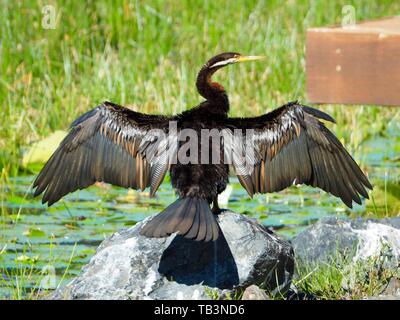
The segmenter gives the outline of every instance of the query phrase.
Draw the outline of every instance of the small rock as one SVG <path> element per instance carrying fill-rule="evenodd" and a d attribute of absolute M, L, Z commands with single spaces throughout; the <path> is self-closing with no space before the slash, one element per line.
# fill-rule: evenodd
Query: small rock
<path fill-rule="evenodd" d="M 400 279 L 393 277 L 389 280 L 389 282 L 385 289 L 383 290 L 382 295 L 391 296 L 396 296 L 400 297 Z"/>
<path fill-rule="evenodd" d="M 243 294 L 242 299 L 243 300 L 269 300 L 267 294 L 256 285 L 252 285 L 248 287 L 247 287 Z"/>
<path fill-rule="evenodd" d="M 138 235 L 141 227 L 147 219 L 128 229 L 121 230 L 105 240 L 99 247 L 97 252 L 83 269 L 81 274 L 70 283 L 53 294 L 52 299 L 199 299 L 222 298 L 229 295 L 234 296 L 238 289 L 242 289 L 255 284 L 267 289 L 272 294 L 277 292 L 284 293 L 289 288 L 294 269 L 294 259 L 292 247 L 289 242 L 281 240 L 278 236 L 248 217 L 228 211 L 223 211 L 217 218 L 222 232 L 217 242 L 198 242 L 186 239 L 180 236 L 172 235 L 168 238 L 152 239 Z"/>
<path fill-rule="evenodd" d="M 381 296 L 372 296 L 364 298 L 364 300 L 400 300 L 400 296 L 395 296 L 391 295 L 387 296 L 379 295 Z"/>

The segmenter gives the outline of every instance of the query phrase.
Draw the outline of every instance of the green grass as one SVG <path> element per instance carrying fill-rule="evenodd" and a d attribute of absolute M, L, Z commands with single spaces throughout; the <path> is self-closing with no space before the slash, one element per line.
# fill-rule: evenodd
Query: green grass
<path fill-rule="evenodd" d="M 266 55 L 267 61 L 233 66 L 219 72 L 216 77 L 227 88 L 231 102 L 231 114 L 237 116 L 256 116 L 286 102 L 298 99 L 307 102 L 305 94 L 305 71 L 304 49 L 306 28 L 312 27 L 339 24 L 343 5 L 354 4 L 358 21 L 400 14 L 400 1 L 321 1 L 251 1 L 162 1 L 16 1 L 0 0 L 0 106 L 0 202 L 8 191 L 5 183 L 8 177 L 24 173 L 21 164 L 21 153 L 31 142 L 39 140 L 57 129 L 66 129 L 76 117 L 105 100 L 128 105 L 142 112 L 173 114 L 192 107 L 202 101 L 194 86 L 197 71 L 208 58 L 222 51 L 237 51 L 245 54 Z M 400 121 L 400 112 L 395 107 L 324 105 L 320 108 L 332 114 L 338 122 L 332 129 L 362 165 L 364 160 L 360 150 L 360 144 L 369 137 L 382 134 L 390 121 Z M 323 297 L 340 297 L 341 291 L 335 296 L 324 279 L 332 279 L 329 285 L 335 285 L 336 269 L 330 267 L 312 273 L 303 283 Z M 22 264 L 17 272 L 6 277 L 14 291 L 13 298 L 22 298 L 21 283 L 30 281 L 35 272 L 30 265 Z M 56 6 L 57 23 L 54 31 L 42 28 L 42 9 L 47 3 Z M 388 187 L 385 183 L 381 188 L 385 192 L 376 195 L 376 205 L 371 204 L 371 210 L 376 215 L 389 216 L 386 199 Z M 20 216 L 21 209 L 8 210 L 1 203 L 1 214 Z M 0 242 L 0 253 L 5 245 Z M 0 270 L 0 274 L 6 275 L 5 270 Z"/>
<path fill-rule="evenodd" d="M 0 299 L 27 300 L 35 300 L 50 294 L 53 290 L 61 285 L 67 276 L 75 254 L 76 243 L 66 263 L 64 262 L 62 273 L 58 275 L 55 267 L 61 263 L 60 257 L 57 257 L 52 254 L 55 246 L 51 241 L 48 247 L 50 257 L 44 266 L 40 256 L 34 256 L 29 252 L 33 245 L 29 243 L 22 253 L 16 252 L 15 259 L 15 264 L 12 268 L 8 268 L 3 262 L 2 254 L 6 251 L 7 247 L 1 248 L 0 253 L 0 289 L 7 290 L 7 295 L 0 291 Z"/>
<path fill-rule="evenodd" d="M 372 256 L 365 260 L 359 260 L 353 261 L 352 256 L 337 252 L 335 256 L 330 257 L 329 261 L 316 264 L 297 261 L 296 275 L 293 282 L 298 291 L 303 293 L 312 294 L 316 299 L 327 300 L 337 300 L 344 299 L 349 300 L 360 299 L 380 295 L 392 277 L 400 278 L 400 271 L 393 268 L 387 268 L 385 264 L 385 248 L 379 256 Z"/>
<path fill-rule="evenodd" d="M 306 299 L 330 300 L 358 300 L 366 298 L 379 296 L 388 284 L 391 278 L 400 278 L 400 270 L 387 268 L 385 264 L 388 260 L 385 260 L 386 253 L 384 248 L 379 256 L 372 256 L 365 260 L 353 260 L 354 253 L 348 252 L 344 253 L 338 251 L 325 262 L 313 263 L 297 260 L 295 274 L 293 278 L 292 284 L 296 289 L 300 297 L 304 294 Z M 223 295 L 219 295 L 218 290 L 207 288 L 205 293 L 213 300 L 240 300 L 244 294 L 244 289 L 237 289 L 233 294 Z M 272 295 L 265 291 L 270 299 L 277 300 L 287 299 L 287 295 L 278 293 Z"/>

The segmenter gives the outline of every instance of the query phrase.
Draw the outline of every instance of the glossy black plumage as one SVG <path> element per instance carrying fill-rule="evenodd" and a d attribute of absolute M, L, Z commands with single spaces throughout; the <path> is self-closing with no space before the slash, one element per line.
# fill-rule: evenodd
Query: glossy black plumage
<path fill-rule="evenodd" d="M 361 204 L 361 197 L 368 198 L 367 188 L 372 189 L 371 184 L 337 138 L 329 131 L 319 119 L 335 122 L 330 116 L 318 110 L 292 102 L 262 116 L 253 118 L 228 118 L 227 123 L 232 126 L 243 129 L 250 128 L 255 129 L 255 147 L 258 151 L 260 156 L 251 175 L 241 177 L 240 181 L 251 196 L 255 193 L 263 193 L 279 191 L 293 184 L 305 184 L 320 188 L 340 198 L 348 207 L 352 207 L 352 201 Z"/>
<path fill-rule="evenodd" d="M 175 116 L 150 115 L 139 113 L 106 101 L 73 122 L 69 133 L 44 167 L 34 182 L 35 196 L 44 192 L 43 203 L 52 204 L 68 193 L 88 187 L 98 180 L 124 187 L 142 190 L 150 186 L 151 194 L 155 193 L 169 169 L 171 177 L 171 183 L 180 198 L 145 224 L 140 233 L 150 237 L 163 237 L 176 232 L 188 238 L 199 240 L 216 240 L 218 236 L 218 225 L 209 205 L 212 201 L 218 210 L 217 197 L 225 188 L 228 182 L 229 166 L 225 163 L 210 164 L 182 163 L 170 163 L 156 156 L 166 150 L 169 140 L 176 140 L 184 128 L 194 129 L 198 134 L 203 129 L 227 130 L 228 135 L 223 138 L 222 145 L 232 145 L 235 154 L 232 164 L 241 183 L 251 197 L 253 194 L 279 191 L 293 184 L 306 184 L 320 188 L 340 198 L 350 208 L 353 201 L 361 204 L 361 197 L 369 198 L 366 188 L 372 188 L 368 180 L 337 138 L 319 120 L 334 121 L 330 116 L 318 110 L 292 102 L 262 116 L 251 118 L 228 118 L 229 100 L 224 88 L 211 80 L 212 74 L 225 65 L 246 60 L 238 53 L 223 53 L 209 60 L 200 70 L 196 84 L 199 92 L 206 100 L 194 108 Z M 243 167 L 243 160 L 249 156 L 245 149 L 245 139 L 238 139 L 232 134 L 236 130 L 254 129 L 252 144 L 255 151 L 250 172 Z M 209 152 L 219 153 L 221 160 L 227 156 L 223 148 L 210 143 Z M 158 139 L 151 129 L 157 129 L 166 134 L 168 138 Z M 171 121 L 177 122 L 177 132 L 170 132 L 169 125 Z M 168 149 L 177 156 L 184 142 L 180 141 L 177 149 Z M 199 139 L 199 151 L 202 143 Z"/>

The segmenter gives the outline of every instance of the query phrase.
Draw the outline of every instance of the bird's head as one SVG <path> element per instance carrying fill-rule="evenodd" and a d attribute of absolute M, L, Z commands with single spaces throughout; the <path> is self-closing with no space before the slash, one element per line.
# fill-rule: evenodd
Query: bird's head
<path fill-rule="evenodd" d="M 225 109 L 227 109 L 229 104 L 228 99 L 223 86 L 218 83 L 212 81 L 211 78 L 214 73 L 221 68 L 228 65 L 240 62 L 251 61 L 265 58 L 262 56 L 245 56 L 235 52 L 226 52 L 217 55 L 210 59 L 201 69 L 198 75 L 196 83 L 197 88 L 200 94 L 208 100 L 219 101 L 219 103 L 225 105 Z"/>
<path fill-rule="evenodd" d="M 227 65 L 236 63 L 241 62 L 258 60 L 266 58 L 263 56 L 245 56 L 239 53 L 233 52 L 226 52 L 217 55 L 210 59 L 206 64 L 207 69 L 216 71 L 218 69 Z"/>

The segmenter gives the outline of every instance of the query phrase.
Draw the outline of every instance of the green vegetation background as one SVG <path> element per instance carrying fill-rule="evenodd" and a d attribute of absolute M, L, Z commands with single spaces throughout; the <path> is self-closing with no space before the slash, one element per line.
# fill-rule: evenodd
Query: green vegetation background
<path fill-rule="evenodd" d="M 105 100 L 128 105 L 143 112 L 166 113 L 180 112 L 197 104 L 201 99 L 195 89 L 194 83 L 197 71 L 206 60 L 217 53 L 230 50 L 248 54 L 263 54 L 269 57 L 267 61 L 231 67 L 219 73 L 218 77 L 228 90 L 232 104 L 231 114 L 245 116 L 258 115 L 288 101 L 298 99 L 306 102 L 304 83 L 304 56 L 305 32 L 308 27 L 337 24 L 341 22 L 343 5 L 353 4 L 357 21 L 398 14 L 400 10 L 400 1 L 394 1 L 226 1 L 16 1 L 0 0 L 0 40 L 0 164 L 1 176 L 16 175 L 20 169 L 21 149 L 57 129 L 66 129 L 74 118 Z M 322 106 L 339 121 L 334 130 L 352 152 L 357 152 L 357 145 L 369 135 L 382 131 L 388 120 L 399 114 L 395 108 L 340 106 Z M 42 25 L 44 5 L 54 5 L 57 16 L 55 29 L 44 29 Z"/>
<path fill-rule="evenodd" d="M 354 5 L 357 21 L 378 18 L 400 14 L 400 1 L 347 1 L 253 1 L 247 0 L 215 1 L 141 1 L 137 0 L 101 1 L 18 1 L 0 0 L 0 198 L 3 221 L 13 220 L 3 218 L 12 213 L 19 219 L 21 208 L 9 210 L 4 205 L 8 177 L 25 174 L 21 164 L 22 153 L 32 142 L 40 140 L 56 130 L 65 130 L 76 117 L 105 100 L 127 105 L 141 112 L 164 113 L 176 113 L 197 105 L 201 100 L 194 85 L 197 72 L 203 63 L 212 56 L 223 51 L 236 51 L 244 54 L 267 55 L 267 61 L 232 66 L 219 72 L 216 77 L 227 88 L 231 102 L 231 114 L 237 116 L 255 116 L 266 112 L 286 102 L 298 99 L 307 104 L 305 92 L 305 35 L 307 28 L 341 23 L 343 5 Z M 360 146 L 369 137 L 384 136 L 389 122 L 400 121 L 400 110 L 395 107 L 335 105 L 321 105 L 321 109 L 331 114 L 338 122 L 332 129 L 365 170 L 364 158 Z M 318 272 L 306 270 L 301 272 L 296 284 L 321 298 L 343 298 L 345 294 L 342 289 L 340 267 L 328 266 Z M 374 188 L 374 196 L 385 209 L 372 210 L 376 216 L 398 215 L 400 205 L 398 181 L 372 181 L 381 184 L 381 188 Z M 9 276 L 2 265 L 0 269 L 7 276 L 0 279 L 2 286 L 11 288 L 13 298 L 24 298 L 22 281 L 31 282 L 36 269 L 34 260 L 29 268 L 15 268 Z M 43 10 L 46 5 L 53 5 L 57 15 L 55 29 L 42 28 Z M 373 279 L 356 296 L 364 295 L 382 283 Z M 389 202 L 395 204 L 390 214 L 387 208 Z M 6 251 L 7 243 L 0 250 L 0 255 Z M 69 261 L 63 276 L 69 273 Z M 386 147 L 400 150 L 399 145 Z M 27 297 L 34 298 L 34 291 Z"/>

